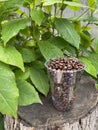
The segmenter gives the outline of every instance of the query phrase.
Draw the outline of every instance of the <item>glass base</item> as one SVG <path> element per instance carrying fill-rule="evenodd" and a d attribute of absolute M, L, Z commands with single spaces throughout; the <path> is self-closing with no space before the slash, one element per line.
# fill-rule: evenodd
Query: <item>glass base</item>
<path fill-rule="evenodd" d="M 52 99 L 54 107 L 59 111 L 63 111 L 62 112 L 71 110 L 73 106 L 74 98 L 73 98 L 69 101 L 64 101 L 56 100 L 52 95 Z"/>

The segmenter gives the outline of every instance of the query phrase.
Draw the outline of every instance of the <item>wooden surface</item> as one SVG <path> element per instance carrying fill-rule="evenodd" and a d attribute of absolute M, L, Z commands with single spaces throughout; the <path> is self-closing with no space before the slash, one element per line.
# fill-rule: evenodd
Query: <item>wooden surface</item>
<path fill-rule="evenodd" d="M 34 104 L 29 106 L 24 107 L 20 107 L 18 112 L 19 118 L 18 120 L 14 120 L 14 119 L 8 116 L 5 117 L 5 129 L 7 130 L 98 130 L 98 129 L 96 129 L 96 122 L 98 115 L 98 107 L 97 100 L 98 102 L 97 93 L 95 87 L 95 83 L 93 79 L 91 77 L 83 76 L 79 83 L 77 85 L 76 94 L 76 98 L 71 111 L 65 112 L 60 112 L 55 109 L 52 103 L 51 97 L 49 95 L 47 98 L 43 97 L 41 97 L 43 102 L 43 105 L 38 104 Z M 10 124 L 15 124 L 11 126 Z M 20 129 L 17 128 L 19 127 Z"/>

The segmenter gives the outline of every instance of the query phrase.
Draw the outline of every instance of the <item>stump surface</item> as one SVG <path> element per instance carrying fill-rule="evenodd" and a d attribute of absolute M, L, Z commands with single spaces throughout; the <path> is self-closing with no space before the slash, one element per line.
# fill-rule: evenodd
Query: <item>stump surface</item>
<path fill-rule="evenodd" d="M 43 104 L 44 105 L 39 104 L 35 104 L 28 106 L 24 107 L 20 107 L 18 112 L 19 118 L 18 123 L 20 123 L 26 128 L 19 129 L 21 130 L 98 130 L 94 127 L 96 127 L 96 122 L 98 115 L 98 107 L 97 103 L 98 99 L 96 90 L 95 86 L 95 82 L 91 77 L 83 76 L 82 75 L 82 79 L 77 83 L 76 96 L 73 106 L 72 110 L 65 112 L 61 112 L 55 109 L 52 103 L 51 95 L 50 97 L 49 94 L 47 98 L 43 96 L 41 97 Z M 5 118 L 5 121 L 7 125 L 7 123 L 8 117 Z M 13 118 L 14 122 L 15 124 L 15 120 Z M 10 130 L 12 129 L 8 129 L 6 130 Z M 14 129 L 17 130 L 19 130 L 18 129 Z M 13 128 L 12 130 L 14 130 Z"/>

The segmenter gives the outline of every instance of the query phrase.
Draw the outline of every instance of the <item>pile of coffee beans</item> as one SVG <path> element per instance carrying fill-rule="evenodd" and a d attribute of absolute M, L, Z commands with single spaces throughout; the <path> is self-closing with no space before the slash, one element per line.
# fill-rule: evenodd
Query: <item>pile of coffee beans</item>
<path fill-rule="evenodd" d="M 61 84 L 57 85 L 59 84 L 55 84 L 54 91 L 53 96 L 52 94 L 53 103 L 57 110 L 62 111 L 67 111 L 71 109 L 72 107 L 72 106 L 74 99 L 74 95 L 72 94 L 70 97 L 70 93 L 74 93 L 73 92 L 73 90 L 70 90 L 71 85 L 70 87 L 70 85 L 65 85 L 65 86 Z M 59 91 L 58 89 L 59 87 Z"/>
<path fill-rule="evenodd" d="M 52 69 L 59 70 L 68 71 L 73 70 L 73 71 L 77 70 L 81 70 L 83 67 L 83 63 L 79 61 L 75 58 L 71 58 L 67 57 L 68 58 L 59 58 L 51 60 L 50 61 L 48 64 L 48 67 Z"/>
<path fill-rule="evenodd" d="M 61 83 L 58 83 L 56 78 L 52 77 L 51 76 L 52 80 L 51 78 L 52 95 L 53 103 L 56 109 L 60 111 L 67 111 L 71 109 L 72 107 L 72 106 L 74 99 L 74 89 L 75 87 L 74 78 L 73 78 L 71 73 L 62 73 L 62 78 L 60 82 Z M 53 75 L 56 76 L 56 73 Z M 54 73 L 52 72 L 51 72 L 49 73 Z"/>
<path fill-rule="evenodd" d="M 64 111 L 70 110 L 72 107 L 73 102 L 75 98 L 74 91 L 75 87 L 76 89 L 76 85 L 77 73 L 79 77 L 79 75 L 81 71 L 84 67 L 84 64 L 76 59 L 77 58 L 72 58 L 66 57 L 68 58 L 60 58 L 54 59 L 49 61 L 47 65 L 48 66 L 48 70 L 50 77 L 51 88 L 53 104 L 54 104 L 55 108 L 57 108 L 57 110 Z M 58 74 L 58 70 L 60 70 L 59 72 Z M 78 73 L 77 71 L 78 69 Z M 59 77 L 59 81 L 58 79 Z"/>

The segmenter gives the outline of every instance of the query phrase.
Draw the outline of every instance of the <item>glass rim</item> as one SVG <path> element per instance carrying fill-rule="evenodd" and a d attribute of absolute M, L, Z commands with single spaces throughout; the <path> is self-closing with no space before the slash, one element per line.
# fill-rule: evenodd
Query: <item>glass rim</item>
<path fill-rule="evenodd" d="M 83 64 L 83 67 L 81 69 L 75 70 L 62 70 L 58 69 L 58 70 L 50 68 L 49 66 L 48 68 L 48 64 L 51 60 L 60 59 L 58 58 L 53 58 L 45 62 L 45 64 L 44 64 L 48 71 L 49 70 L 55 72 L 70 73 L 73 73 L 82 71 L 83 69 L 84 71 L 85 65 L 82 61 L 79 60 L 75 57 L 67 57 L 69 58 L 73 58 L 77 60 L 78 61 Z M 60 56 L 60 58 L 61 58 L 61 57 Z M 66 57 L 65 56 L 65 58 L 66 58 Z"/>

